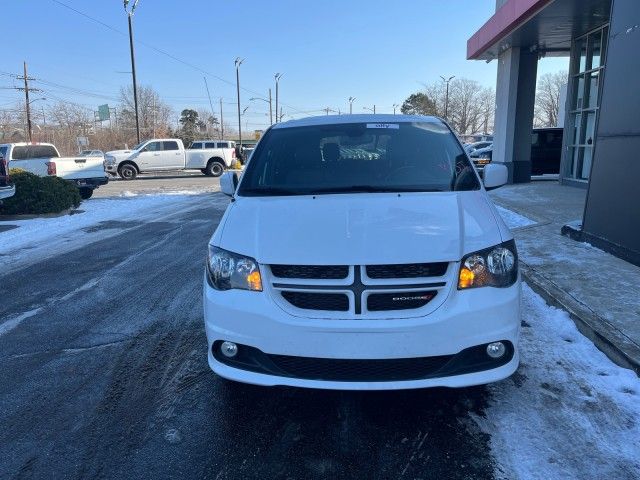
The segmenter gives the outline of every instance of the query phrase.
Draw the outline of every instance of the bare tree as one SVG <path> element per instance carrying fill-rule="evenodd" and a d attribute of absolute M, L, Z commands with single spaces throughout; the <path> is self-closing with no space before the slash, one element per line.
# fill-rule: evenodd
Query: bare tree
<path fill-rule="evenodd" d="M 138 98 L 139 112 L 141 135 L 147 138 L 166 136 L 170 130 L 170 120 L 173 114 L 173 111 L 170 106 L 163 102 L 159 94 L 150 86 L 140 86 L 138 89 Z M 131 137 L 127 143 L 135 143 L 135 111 L 132 86 L 122 87 L 120 92 L 121 100 L 118 119 L 119 127 L 123 132 L 129 132 Z"/>
<path fill-rule="evenodd" d="M 568 78 L 568 71 L 560 71 L 553 73 L 549 73 L 541 76 L 538 81 L 534 114 L 534 122 L 537 127 L 553 127 L 557 126 L 560 106 L 560 94 L 563 86 L 567 84 Z"/>
<path fill-rule="evenodd" d="M 445 110 L 448 114 L 448 122 L 460 135 L 491 131 L 493 127 L 495 108 L 495 91 L 488 87 L 484 87 L 477 81 L 464 78 L 456 78 L 450 83 L 448 99 L 446 92 L 446 83 L 439 81 L 425 85 L 424 93 L 434 101 L 436 115 L 445 118 Z"/>

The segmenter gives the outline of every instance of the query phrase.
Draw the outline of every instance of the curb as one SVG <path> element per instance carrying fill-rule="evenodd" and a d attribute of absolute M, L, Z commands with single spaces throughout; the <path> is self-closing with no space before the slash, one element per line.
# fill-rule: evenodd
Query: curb
<path fill-rule="evenodd" d="M 611 360 L 619 366 L 635 371 L 636 375 L 640 376 L 640 347 L 634 343 L 619 330 L 613 326 L 606 320 L 550 280 L 539 273 L 532 267 L 520 260 L 520 264 L 522 277 L 535 292 L 544 298 L 547 304 L 566 310 L 580 332 L 592 341 L 596 347 L 600 350 Z"/>

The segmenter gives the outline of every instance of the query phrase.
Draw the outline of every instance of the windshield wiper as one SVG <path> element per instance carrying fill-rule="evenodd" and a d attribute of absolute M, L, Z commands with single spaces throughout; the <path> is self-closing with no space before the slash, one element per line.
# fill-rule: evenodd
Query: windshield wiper
<path fill-rule="evenodd" d="M 314 189 L 308 193 L 313 194 L 348 193 L 392 193 L 415 192 L 440 192 L 445 190 L 439 189 L 433 189 L 417 187 L 403 187 L 385 186 L 363 185 L 353 185 L 355 186 L 334 187 L 330 187 L 319 189 Z"/>
<path fill-rule="evenodd" d="M 256 187 L 254 188 L 245 188 L 240 191 L 240 195 L 272 196 L 282 196 L 301 195 L 306 194 L 299 191 L 288 189 L 276 187 Z"/>

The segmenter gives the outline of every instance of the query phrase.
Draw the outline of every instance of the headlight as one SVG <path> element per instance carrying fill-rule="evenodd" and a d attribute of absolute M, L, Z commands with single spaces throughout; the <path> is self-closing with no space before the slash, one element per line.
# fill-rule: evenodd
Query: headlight
<path fill-rule="evenodd" d="M 517 252 L 514 240 L 502 243 L 502 244 L 467 255 L 462 260 L 459 275 L 458 290 L 488 286 L 499 287 L 503 288 L 513 285 L 517 278 L 518 271 L 517 256 Z"/>
<path fill-rule="evenodd" d="M 207 270 L 209 283 L 214 289 L 221 290 L 240 289 L 256 291 L 262 291 L 261 274 L 257 263 L 254 259 L 240 255 L 209 245 L 208 249 Z"/>
<path fill-rule="evenodd" d="M 112 165 L 116 163 L 116 158 L 112 156 L 105 156 L 105 164 L 110 165 Z"/>

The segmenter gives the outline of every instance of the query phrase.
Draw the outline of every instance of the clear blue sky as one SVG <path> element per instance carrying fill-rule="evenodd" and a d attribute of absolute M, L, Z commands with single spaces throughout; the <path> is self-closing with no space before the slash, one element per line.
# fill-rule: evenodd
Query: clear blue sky
<path fill-rule="evenodd" d="M 260 94 L 266 96 L 275 72 L 282 72 L 281 97 L 285 114 L 297 117 L 326 107 L 347 110 L 349 96 L 355 96 L 354 113 L 376 104 L 378 112 L 390 112 L 394 103 L 400 103 L 411 93 L 445 75 L 473 78 L 488 86 L 495 86 L 496 62 L 466 61 L 466 41 L 493 13 L 496 0 L 325 0 L 313 2 L 305 0 L 245 1 L 227 0 L 140 0 L 134 19 L 139 84 L 152 85 L 175 110 L 208 107 L 202 71 L 206 72 L 216 111 L 218 97 L 224 98 L 225 123 L 235 115 L 235 72 L 233 62 L 237 55 L 246 59 L 241 68 L 242 104 L 250 106 L 247 115 L 250 128 L 258 128 L 268 122 L 266 102 L 249 102 L 250 97 Z M 2 72 L 20 73 L 23 60 L 27 60 L 31 76 L 59 85 L 33 84 L 44 89 L 49 103 L 58 98 L 71 100 L 93 109 L 103 103 L 117 104 L 119 88 L 130 83 L 130 71 L 126 18 L 121 0 L 58 0 L 114 28 L 108 28 L 51 0 L 3 1 L 3 51 Z M 7 108 L 20 98 L 20 92 L 0 88 L 0 109 Z M 540 73 L 566 68 L 566 60 L 544 60 L 540 63 Z M 0 75 L 0 87 L 7 87 L 16 84 L 10 77 Z M 198 68 L 180 63 L 153 49 L 149 44 Z"/>

